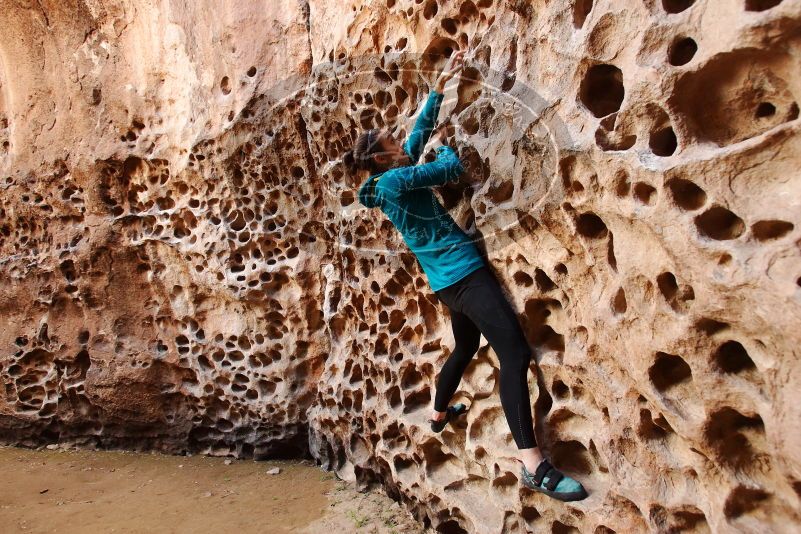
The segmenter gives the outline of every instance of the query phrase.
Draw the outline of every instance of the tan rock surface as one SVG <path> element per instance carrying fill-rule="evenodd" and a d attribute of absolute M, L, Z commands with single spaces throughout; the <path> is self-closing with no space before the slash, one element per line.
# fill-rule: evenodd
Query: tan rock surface
<path fill-rule="evenodd" d="M 0 288 L 0 436 L 4 442 L 33 445 L 58 441 L 101 447 L 147 448 L 256 458 L 309 450 L 323 465 L 363 484 L 378 483 L 441 532 L 788 532 L 797 530 L 801 492 L 800 370 L 801 282 L 800 0 L 457 1 L 305 2 L 45 1 L 29 4 L 0 0 L 0 266 L 6 282 Z M 354 200 L 359 179 L 345 176 L 339 158 L 362 127 L 393 125 L 408 132 L 444 53 L 457 46 L 468 50 L 465 74 L 448 90 L 441 114 L 456 126 L 451 142 L 470 169 L 459 185 L 438 191 L 456 220 L 476 236 L 520 317 L 535 355 L 530 377 L 540 442 L 557 465 L 586 482 L 590 498 L 567 505 L 518 489 L 514 449 L 497 395 L 497 359 L 484 342 L 458 393 L 472 407 L 463 426 L 433 435 L 426 422 L 437 371 L 453 344 L 445 306 L 432 294 L 418 265 L 386 218 Z"/>

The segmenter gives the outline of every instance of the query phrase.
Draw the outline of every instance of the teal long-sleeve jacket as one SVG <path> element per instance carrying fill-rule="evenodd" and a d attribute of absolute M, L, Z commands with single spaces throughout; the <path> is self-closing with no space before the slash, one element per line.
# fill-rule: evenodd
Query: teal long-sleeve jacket
<path fill-rule="evenodd" d="M 484 265 L 484 261 L 473 241 L 456 223 L 429 188 L 457 180 L 464 169 L 453 149 L 447 146 L 441 146 L 436 149 L 436 160 L 427 164 L 416 165 L 433 130 L 443 97 L 441 93 L 431 91 L 410 135 L 402 147 L 410 157 L 412 166 L 397 167 L 369 177 L 359 188 L 359 201 L 368 208 L 379 207 L 394 225 L 417 258 L 433 291 L 449 286 Z"/>

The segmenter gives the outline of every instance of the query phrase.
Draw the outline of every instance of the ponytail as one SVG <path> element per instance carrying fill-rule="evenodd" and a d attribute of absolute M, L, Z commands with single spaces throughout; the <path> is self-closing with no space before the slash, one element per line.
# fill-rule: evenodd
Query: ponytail
<path fill-rule="evenodd" d="M 354 152 L 351 148 L 351 150 L 346 151 L 342 158 L 343 162 L 347 169 L 350 174 L 356 174 L 360 170 L 355 159 Z"/>
<path fill-rule="evenodd" d="M 361 171 L 366 170 L 372 172 L 376 172 L 381 169 L 378 169 L 372 155 L 381 148 L 378 142 L 381 132 L 379 129 L 370 129 L 360 134 L 357 139 L 352 149 L 344 153 L 342 160 L 349 172 L 355 174 Z"/>

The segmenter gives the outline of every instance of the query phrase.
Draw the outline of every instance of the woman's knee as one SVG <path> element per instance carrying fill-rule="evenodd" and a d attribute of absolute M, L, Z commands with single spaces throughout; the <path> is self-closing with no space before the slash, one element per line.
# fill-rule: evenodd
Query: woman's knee
<path fill-rule="evenodd" d="M 465 338 L 457 340 L 457 341 L 453 350 L 445 364 L 446 366 L 465 367 L 473 357 L 477 351 L 479 346 L 479 339 Z"/>
<path fill-rule="evenodd" d="M 532 352 L 527 345 L 523 347 L 517 348 L 502 355 L 499 355 L 499 359 L 502 373 L 505 369 L 517 373 L 527 371 L 532 357 Z"/>
<path fill-rule="evenodd" d="M 475 337 L 477 338 L 471 339 L 461 340 L 457 342 L 454 349 L 454 353 L 459 353 L 467 357 L 471 358 L 477 352 L 480 345 L 480 336 Z"/>
<path fill-rule="evenodd" d="M 469 319 L 465 317 L 463 321 L 453 323 L 455 344 L 454 351 L 466 354 L 472 357 L 478 350 L 480 343 L 481 332 L 474 324 L 468 323 Z"/>

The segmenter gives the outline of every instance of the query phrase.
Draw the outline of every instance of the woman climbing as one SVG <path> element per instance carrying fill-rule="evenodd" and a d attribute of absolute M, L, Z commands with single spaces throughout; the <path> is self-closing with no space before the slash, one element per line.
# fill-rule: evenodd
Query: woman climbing
<path fill-rule="evenodd" d="M 554 468 L 542 455 L 535 441 L 527 377 L 531 351 L 514 311 L 506 299 L 499 284 L 472 241 L 450 216 L 429 188 L 457 180 L 464 169 L 454 150 L 446 145 L 437 147 L 435 162 L 416 165 L 434 128 L 446 84 L 463 67 L 463 51 L 452 53 L 448 63 L 438 78 L 406 142 L 402 145 L 390 132 L 372 129 L 360 134 L 352 150 L 343 159 L 354 173 L 365 170 L 371 175 L 359 188 L 359 201 L 368 208 L 379 207 L 401 233 L 405 242 L 417 257 L 432 289 L 450 311 L 455 347 L 438 376 L 432 417 L 430 423 L 433 432 L 441 432 L 447 424 L 468 411 L 462 403 L 448 406 L 466 368 L 478 348 L 482 333 L 497 355 L 500 363 L 499 389 L 503 410 L 521 457 L 521 481 L 524 486 L 563 501 L 581 500 L 587 496 L 583 485 Z"/>

